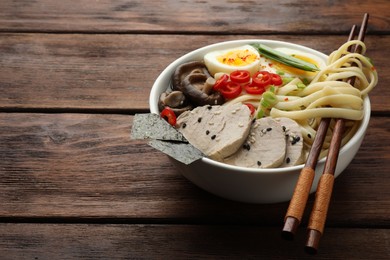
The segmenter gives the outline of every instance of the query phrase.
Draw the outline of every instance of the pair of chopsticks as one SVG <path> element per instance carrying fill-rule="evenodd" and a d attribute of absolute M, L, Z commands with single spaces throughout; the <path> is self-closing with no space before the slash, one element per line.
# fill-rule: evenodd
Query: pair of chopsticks
<path fill-rule="evenodd" d="M 341 119 L 336 119 L 334 128 L 323 172 L 318 183 L 315 199 L 308 225 L 308 230 L 305 251 L 310 254 L 317 253 L 320 239 L 323 233 L 334 182 L 334 174 L 340 149 L 342 138 L 344 132 L 345 120 Z M 292 240 L 302 219 L 303 215 L 315 174 L 315 170 L 320 152 L 331 120 L 330 118 L 323 118 L 320 122 L 316 135 L 304 167 L 301 172 L 286 214 L 284 225 L 282 232 L 282 237 L 288 240 Z M 363 18 L 358 37 L 358 40 L 363 41 L 367 27 L 368 19 L 368 14 L 366 13 Z M 356 32 L 356 25 L 354 25 L 351 30 L 348 41 L 354 40 Z M 355 45 L 349 49 L 350 52 L 361 53 L 360 46 Z M 355 77 L 351 77 L 347 81 L 353 86 L 355 82 Z"/>

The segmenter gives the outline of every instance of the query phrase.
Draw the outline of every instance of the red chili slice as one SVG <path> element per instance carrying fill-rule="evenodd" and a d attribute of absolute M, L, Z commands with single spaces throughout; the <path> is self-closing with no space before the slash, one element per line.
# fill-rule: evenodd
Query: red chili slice
<path fill-rule="evenodd" d="M 231 99 L 236 97 L 239 96 L 242 90 L 242 87 L 237 83 L 232 81 L 228 81 L 225 86 L 219 89 L 219 90 L 223 96 L 227 99 Z"/>
<path fill-rule="evenodd" d="M 263 86 L 259 86 L 253 82 L 249 83 L 245 85 L 244 86 L 245 91 L 249 94 L 261 94 L 265 92 L 265 87 Z"/>
<path fill-rule="evenodd" d="M 252 116 L 255 112 L 256 108 L 254 107 L 255 106 L 249 103 L 244 103 L 247 107 L 248 105 L 248 107 L 250 110 Z"/>
<path fill-rule="evenodd" d="M 273 73 L 271 75 L 272 80 L 272 84 L 276 86 L 278 86 L 282 85 L 283 82 L 281 76 L 277 74 Z"/>
<path fill-rule="evenodd" d="M 246 83 L 250 81 L 250 75 L 249 71 L 243 70 L 237 70 L 230 73 L 230 77 L 231 81 L 241 84 L 242 83 Z"/>
<path fill-rule="evenodd" d="M 260 72 L 256 72 L 252 79 L 253 83 L 259 87 L 266 87 L 272 83 L 272 78 L 270 73 L 266 71 L 258 71 Z"/>
<path fill-rule="evenodd" d="M 176 116 L 174 112 L 171 108 L 167 107 L 165 107 L 160 114 L 160 116 L 166 120 L 170 125 L 175 126 L 176 124 Z"/>
<path fill-rule="evenodd" d="M 213 90 L 217 91 L 225 86 L 228 81 L 229 77 L 227 74 L 223 74 L 215 83 L 213 87 Z"/>

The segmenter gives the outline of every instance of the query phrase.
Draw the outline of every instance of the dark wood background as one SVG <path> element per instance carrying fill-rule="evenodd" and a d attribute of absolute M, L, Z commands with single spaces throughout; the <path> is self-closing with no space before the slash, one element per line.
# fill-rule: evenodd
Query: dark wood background
<path fill-rule="evenodd" d="M 365 12 L 371 13 L 366 41 L 368 49 L 367 55 L 373 60 L 379 74 L 379 84 L 370 94 L 372 105 L 372 117 L 367 135 L 355 159 L 336 181 L 325 232 L 317 259 L 390 259 L 390 140 L 390 67 L 387 62 L 390 55 L 390 2 L 386 0 L 366 1 L 294 1 L 290 0 L 268 1 L 110 1 L 0 0 L 0 240 L 0 259 L 105 259 L 266 258 L 310 259 L 303 251 L 308 212 L 294 242 L 284 241 L 279 237 L 288 203 L 255 205 L 233 202 L 216 197 L 198 188 L 182 177 L 165 156 L 142 142 L 130 140 L 129 135 L 134 113 L 148 112 L 148 95 L 154 80 L 167 65 L 185 53 L 208 44 L 228 40 L 254 38 L 282 40 L 300 44 L 328 53 L 339 47 L 346 39 L 352 24 L 359 24 Z"/>

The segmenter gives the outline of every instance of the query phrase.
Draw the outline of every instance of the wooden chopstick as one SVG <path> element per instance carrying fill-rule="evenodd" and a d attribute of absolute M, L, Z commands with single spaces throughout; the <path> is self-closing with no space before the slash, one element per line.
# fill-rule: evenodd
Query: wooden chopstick
<path fill-rule="evenodd" d="M 334 173 L 336 169 L 337 161 L 341 145 L 342 138 L 344 131 L 345 123 L 345 119 L 336 119 L 336 121 L 331 140 L 322 176 L 320 178 L 315 197 L 313 208 L 309 219 L 307 239 L 305 248 L 306 252 L 313 254 L 317 253 L 320 239 L 323 233 L 328 210 L 332 193 L 334 180 Z M 367 12 L 364 16 L 357 40 L 363 41 L 368 21 L 368 15 Z M 350 77 L 347 82 L 353 86 L 355 82 L 355 77 Z M 362 52 L 357 44 L 354 48 L 353 52 Z"/>
<path fill-rule="evenodd" d="M 302 169 L 295 187 L 295 189 L 286 214 L 285 219 L 284 226 L 282 232 L 282 237 L 288 240 L 293 240 L 302 218 L 306 205 L 310 192 L 310 191 L 315 174 L 315 170 L 317 162 L 330 122 L 330 118 L 323 118 L 320 122 L 318 129 L 306 162 L 304 168 Z"/>
<path fill-rule="evenodd" d="M 315 169 L 317 164 L 318 158 L 322 148 L 331 119 L 329 118 L 322 118 L 318 128 L 312 145 L 307 159 L 305 165 L 300 174 L 291 200 L 286 214 L 285 219 L 284 226 L 282 232 L 282 237 L 288 240 L 293 240 L 293 239 L 300 224 L 307 202 L 310 192 L 311 187 L 315 176 Z M 354 25 L 351 30 L 348 40 L 349 41 L 353 39 L 356 31 L 356 26 Z"/>
<path fill-rule="evenodd" d="M 291 200 L 285 218 L 284 226 L 282 232 L 282 237 L 291 241 L 294 237 L 302 218 L 306 205 L 315 174 L 315 170 L 318 159 L 330 122 L 330 118 L 323 118 L 320 123 L 305 165 L 300 174 Z M 323 228 L 318 230 L 317 224 L 322 222 L 315 221 L 319 216 L 323 221 L 322 226 L 325 222 L 326 216 L 333 185 L 334 173 L 336 167 L 344 126 L 344 120 L 338 119 L 336 123 L 324 169 L 324 172 L 320 179 L 316 194 L 316 201 L 314 209 L 310 219 L 308 238 L 305 249 L 309 253 L 316 253 L 318 248 L 319 240 L 323 232 Z M 359 34 L 359 40 L 363 41 L 365 32 L 367 27 L 368 18 L 368 14 L 365 14 Z M 356 32 L 356 26 L 354 25 L 351 30 L 348 41 L 353 40 Z M 359 47 L 355 46 L 354 52 L 360 52 Z M 355 78 L 347 80 L 353 85 Z M 325 198 L 323 194 L 328 194 Z M 325 212 L 323 207 L 326 207 Z"/>

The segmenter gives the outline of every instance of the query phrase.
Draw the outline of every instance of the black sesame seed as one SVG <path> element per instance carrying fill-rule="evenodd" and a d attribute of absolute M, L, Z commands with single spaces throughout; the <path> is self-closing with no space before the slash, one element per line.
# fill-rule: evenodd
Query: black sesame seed
<path fill-rule="evenodd" d="M 206 130 L 206 135 L 207 135 L 211 132 L 209 130 Z"/>
<path fill-rule="evenodd" d="M 213 109 L 212 108 L 212 106 L 210 105 L 206 108 L 209 110 Z"/>
<path fill-rule="evenodd" d="M 286 127 L 284 126 L 282 126 L 283 131 L 285 132 L 286 131 Z"/>
<path fill-rule="evenodd" d="M 186 123 L 183 123 L 182 128 L 185 128 L 187 126 Z"/>
<path fill-rule="evenodd" d="M 200 116 L 197 121 L 198 121 L 199 124 L 202 120 L 202 118 Z"/>
<path fill-rule="evenodd" d="M 309 133 L 307 134 L 308 138 L 311 138 L 311 134 Z"/>
<path fill-rule="evenodd" d="M 211 138 L 213 141 L 216 137 L 216 135 L 212 135 Z"/>
<path fill-rule="evenodd" d="M 257 161 L 257 165 L 260 166 L 261 166 L 261 162 L 259 161 Z"/>
<path fill-rule="evenodd" d="M 298 136 L 293 136 L 293 139 L 291 143 L 293 145 L 300 141 L 300 137 Z"/>
<path fill-rule="evenodd" d="M 248 143 L 245 143 L 243 146 L 243 148 L 249 151 L 251 147 L 250 146 Z"/>
<path fill-rule="evenodd" d="M 287 156 L 286 161 L 287 164 L 290 163 L 290 158 L 288 157 Z"/>
<path fill-rule="evenodd" d="M 265 130 L 270 131 L 273 129 L 270 127 Z"/>

